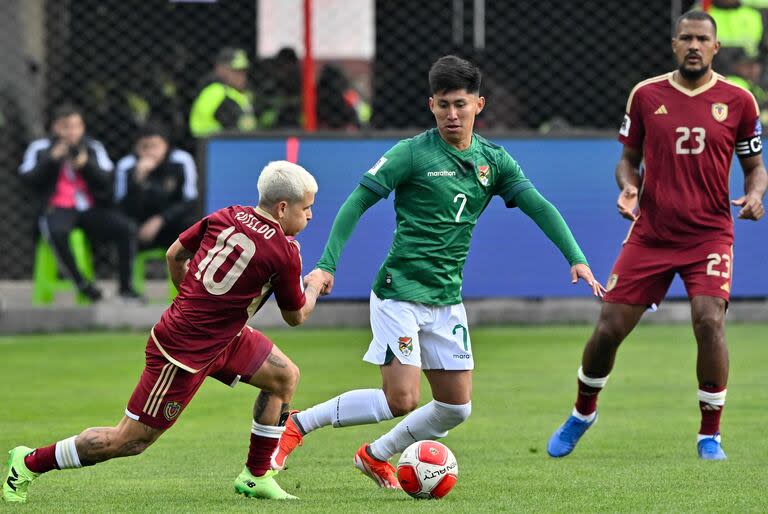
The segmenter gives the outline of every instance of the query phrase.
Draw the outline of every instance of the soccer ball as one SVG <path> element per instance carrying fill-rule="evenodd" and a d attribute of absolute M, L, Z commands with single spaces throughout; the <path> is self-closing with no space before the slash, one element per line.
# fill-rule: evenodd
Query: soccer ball
<path fill-rule="evenodd" d="M 441 443 L 429 440 L 424 440 L 412 444 L 404 450 L 400 457 L 397 468 L 397 476 L 403 490 L 412 497 L 420 499 L 441 498 L 448 494 L 457 481 L 458 471 L 458 464 L 451 450 Z"/>

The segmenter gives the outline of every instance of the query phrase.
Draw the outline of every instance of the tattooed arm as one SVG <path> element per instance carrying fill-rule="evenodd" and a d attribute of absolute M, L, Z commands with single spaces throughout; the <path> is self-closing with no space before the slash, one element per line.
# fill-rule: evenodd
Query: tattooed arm
<path fill-rule="evenodd" d="M 182 246 L 182 245 L 178 238 L 169 248 L 166 254 L 166 258 L 170 275 L 173 282 L 178 291 L 188 268 L 189 260 L 193 255 L 193 253 Z"/>

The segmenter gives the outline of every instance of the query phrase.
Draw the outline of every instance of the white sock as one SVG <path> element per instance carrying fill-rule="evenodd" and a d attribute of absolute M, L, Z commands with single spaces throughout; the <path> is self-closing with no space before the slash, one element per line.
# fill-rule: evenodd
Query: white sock
<path fill-rule="evenodd" d="M 434 400 L 413 411 L 392 429 L 371 444 L 369 449 L 371 454 L 381 460 L 388 460 L 395 454 L 401 452 L 411 444 L 417 441 L 438 439 L 447 435 L 448 431 L 467 419 L 471 412 L 471 402 L 461 405 L 448 404 Z"/>
<path fill-rule="evenodd" d="M 323 403 L 314 406 L 295 415 L 298 422 L 305 434 L 324 426 L 331 425 L 339 427 L 376 423 L 394 418 L 387 403 L 386 397 L 382 389 L 364 389 L 349 391 L 344 393 Z"/>
<path fill-rule="evenodd" d="M 697 392 L 698 401 L 710 404 L 713 408 L 713 410 L 720 410 L 724 406 L 726 399 L 727 393 L 727 389 L 723 389 L 722 391 L 714 393 L 709 392 L 699 389 Z"/>
<path fill-rule="evenodd" d="M 76 448 L 75 443 L 76 435 L 56 443 L 55 452 L 55 456 L 58 467 L 62 470 L 64 469 L 77 468 L 82 467 Z"/>
<path fill-rule="evenodd" d="M 572 411 L 572 416 L 573 416 L 582 421 L 584 421 L 590 423 L 594 421 L 597 415 L 597 411 L 595 411 L 588 415 L 581 414 L 575 407 Z"/>
<path fill-rule="evenodd" d="M 260 424 L 255 421 L 252 421 L 252 426 L 251 433 L 258 436 L 270 438 L 275 439 L 279 439 L 285 428 L 284 426 L 269 426 Z"/>
<path fill-rule="evenodd" d="M 609 376 L 601 377 L 587 377 L 583 372 L 583 368 L 580 366 L 577 373 L 578 379 L 580 381 L 586 385 L 591 387 L 600 389 L 604 388 L 608 380 Z"/>
<path fill-rule="evenodd" d="M 707 435 L 697 434 L 697 443 L 703 439 L 715 439 L 719 444 L 721 441 L 721 437 L 719 433 L 718 434 L 712 435 Z"/>

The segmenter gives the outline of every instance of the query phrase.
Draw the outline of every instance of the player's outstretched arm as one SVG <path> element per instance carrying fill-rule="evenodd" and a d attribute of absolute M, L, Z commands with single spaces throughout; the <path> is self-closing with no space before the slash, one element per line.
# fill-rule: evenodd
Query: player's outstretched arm
<path fill-rule="evenodd" d="M 742 207 L 739 212 L 738 217 L 741 219 L 758 220 L 766 213 L 763 204 L 763 198 L 768 187 L 768 176 L 763 161 L 762 155 L 757 155 L 741 158 L 740 162 L 744 173 L 745 195 L 732 201 L 733 205 Z"/>
<path fill-rule="evenodd" d="M 639 169 L 642 158 L 642 152 L 633 148 L 628 146 L 624 146 L 622 154 L 616 167 L 615 174 L 617 183 L 621 191 L 617 201 L 617 207 L 619 214 L 623 217 L 632 221 L 636 221 L 637 217 L 635 213 L 638 205 L 638 195 L 642 180 Z"/>
<path fill-rule="evenodd" d="M 557 209 L 534 188 L 529 188 L 515 196 L 515 202 L 522 211 L 534 221 L 545 234 L 558 248 L 571 265 L 571 279 L 575 284 L 580 277 L 591 287 L 594 296 L 602 296 L 603 288 L 594 278 L 584 255 L 565 221 Z"/>
<path fill-rule="evenodd" d="M 339 257 L 342 251 L 363 213 L 383 197 L 364 186 L 358 185 L 354 191 L 350 194 L 340 208 L 335 219 L 323 252 L 317 264 L 317 268 L 324 271 L 331 276 L 331 280 L 326 282 L 323 294 L 329 294 L 333 286 L 333 278 Z"/>
<path fill-rule="evenodd" d="M 302 324 L 311 314 L 315 307 L 317 298 L 324 286 L 321 276 L 316 274 L 315 275 L 309 274 L 305 279 L 305 288 L 304 292 L 305 298 L 305 302 L 301 309 L 294 311 L 281 310 L 282 317 L 289 326 L 296 326 Z"/>
<path fill-rule="evenodd" d="M 595 278 L 588 265 L 584 264 L 576 264 L 571 267 L 571 283 L 576 284 L 580 278 L 585 281 L 592 288 L 594 296 L 603 297 L 606 292 L 606 290 Z"/>
<path fill-rule="evenodd" d="M 328 294 L 332 288 L 334 283 L 334 275 L 324 270 L 316 268 L 304 278 L 304 286 L 306 287 L 310 280 L 312 276 L 318 275 L 322 282 L 322 286 L 320 290 L 320 296 L 324 296 Z"/>
<path fill-rule="evenodd" d="M 187 271 L 189 263 L 189 259 L 193 256 L 193 253 L 185 248 L 178 238 L 169 248 L 166 253 L 166 258 L 170 276 L 177 290 L 179 290 L 184 277 Z"/>

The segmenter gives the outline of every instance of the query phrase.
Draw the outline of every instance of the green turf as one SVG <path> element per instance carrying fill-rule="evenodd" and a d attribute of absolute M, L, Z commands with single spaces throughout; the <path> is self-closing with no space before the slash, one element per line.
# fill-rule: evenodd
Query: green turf
<path fill-rule="evenodd" d="M 472 333 L 476 362 L 472 418 L 444 439 L 458 457 L 460 472 L 457 488 L 442 502 L 414 501 L 403 493 L 378 489 L 352 466 L 352 455 L 362 441 L 370 441 L 391 425 L 321 430 L 310 435 L 277 479 L 288 492 L 302 497 L 300 503 L 284 505 L 235 496 L 231 484 L 244 465 L 254 390 L 241 384 L 234 391 L 214 381 L 208 381 L 174 428 L 141 456 L 108 462 L 88 469 L 51 472 L 32 485 L 26 506 L 0 505 L 0 511 L 39 512 L 240 512 L 248 510 L 291 512 L 391 512 L 397 509 L 419 512 L 583 511 L 618 512 L 764 512 L 768 507 L 768 439 L 765 428 L 768 399 L 768 325 L 731 325 L 728 330 L 732 367 L 723 426 L 727 462 L 701 462 L 695 456 L 695 435 L 698 425 L 695 373 L 695 346 L 689 326 L 642 326 L 626 341 L 601 402 L 601 419 L 570 457 L 553 461 L 545 454 L 546 439 L 571 411 L 582 344 L 591 329 L 585 326 L 546 328 L 479 328 Z M 89 333 L 0 338 L 0 450 L 22 444 L 38 446 L 76 434 L 85 427 L 116 424 L 142 368 L 146 334 Z M 351 388 L 378 387 L 378 369 L 360 361 L 369 337 L 367 330 L 270 330 L 269 335 L 302 368 L 302 379 L 294 405 L 303 408 Z"/>

